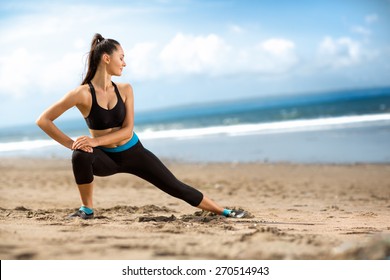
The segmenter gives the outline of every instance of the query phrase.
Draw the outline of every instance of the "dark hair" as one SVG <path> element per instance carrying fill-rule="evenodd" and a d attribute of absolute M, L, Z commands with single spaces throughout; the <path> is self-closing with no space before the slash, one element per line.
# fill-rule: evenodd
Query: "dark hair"
<path fill-rule="evenodd" d="M 83 85 L 89 83 L 95 75 L 102 56 L 104 54 L 110 55 L 116 50 L 118 45 L 121 45 L 116 40 L 103 38 L 101 34 L 96 33 L 93 38 L 91 43 L 91 47 L 90 51 L 88 55 L 88 69 L 86 75 L 81 84 Z"/>

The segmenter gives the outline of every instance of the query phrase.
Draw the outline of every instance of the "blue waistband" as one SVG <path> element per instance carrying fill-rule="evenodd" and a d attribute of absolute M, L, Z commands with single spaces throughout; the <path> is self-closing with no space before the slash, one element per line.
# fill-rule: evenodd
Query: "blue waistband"
<path fill-rule="evenodd" d="M 139 140 L 139 139 L 135 132 L 133 132 L 133 135 L 131 139 L 126 143 L 120 146 L 114 148 L 98 147 L 100 149 L 106 152 L 115 153 L 121 152 L 126 150 L 134 146 Z"/>

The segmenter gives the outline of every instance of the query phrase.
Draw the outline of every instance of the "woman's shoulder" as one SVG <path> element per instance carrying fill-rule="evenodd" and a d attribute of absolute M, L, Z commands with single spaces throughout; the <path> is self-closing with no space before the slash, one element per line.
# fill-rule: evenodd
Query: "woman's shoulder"
<path fill-rule="evenodd" d="M 73 89 L 73 91 L 75 94 L 79 94 L 88 93 L 89 91 L 89 86 L 88 84 L 85 84 L 81 85 Z"/>
<path fill-rule="evenodd" d="M 128 97 L 132 97 L 133 95 L 133 89 L 130 83 L 116 83 L 118 89 L 122 96 Z"/>
<path fill-rule="evenodd" d="M 64 98 L 67 100 L 74 100 L 71 102 L 74 102 L 78 104 L 87 102 L 90 98 L 89 96 L 90 96 L 89 86 L 87 85 L 81 85 L 71 90 L 66 94 Z"/>
<path fill-rule="evenodd" d="M 74 97 L 81 97 L 85 96 L 90 93 L 89 87 L 88 84 L 83 84 L 85 85 L 81 85 L 75 88 L 68 93 L 68 95 L 70 95 Z"/>
<path fill-rule="evenodd" d="M 130 83 L 116 83 L 117 86 L 120 91 L 131 92 L 133 91 L 132 87 Z"/>

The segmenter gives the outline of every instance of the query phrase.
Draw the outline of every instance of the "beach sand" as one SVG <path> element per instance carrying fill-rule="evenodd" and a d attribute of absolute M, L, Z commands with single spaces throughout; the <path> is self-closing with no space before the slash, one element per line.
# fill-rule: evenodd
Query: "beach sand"
<path fill-rule="evenodd" d="M 197 164 L 193 163 L 165 162 L 178 178 L 195 187 L 222 205 L 228 207 L 243 208 L 249 212 L 249 217 L 242 219 L 230 219 L 203 213 L 181 201 L 171 197 L 144 181 L 128 174 L 119 174 L 109 177 L 95 179 L 96 185 L 94 197 L 96 218 L 92 220 L 66 219 L 67 215 L 75 211 L 80 204 L 78 193 L 72 174 L 70 161 L 62 159 L 2 159 L 0 163 L 0 259 L 214 259 L 390 259 L 390 165 L 317 165 L 240 163 Z"/>

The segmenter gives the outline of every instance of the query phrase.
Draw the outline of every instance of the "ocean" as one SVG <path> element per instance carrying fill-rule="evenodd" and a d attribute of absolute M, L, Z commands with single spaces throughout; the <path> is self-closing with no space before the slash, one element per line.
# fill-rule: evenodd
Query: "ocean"
<path fill-rule="evenodd" d="M 160 157 L 171 160 L 195 162 L 281 162 L 306 163 L 390 163 L 390 87 L 379 88 L 363 89 L 264 97 L 204 104 L 195 104 L 172 108 L 135 113 L 135 130 L 144 146 Z M 19 157 L 70 158 L 71 152 L 46 136 L 35 124 L 33 123 L 14 127 L 0 128 L 0 157 Z M 84 120 L 80 118 L 73 120 L 59 120 L 55 122 L 65 133 L 74 138 L 81 135 L 88 135 L 88 130 Z"/>

